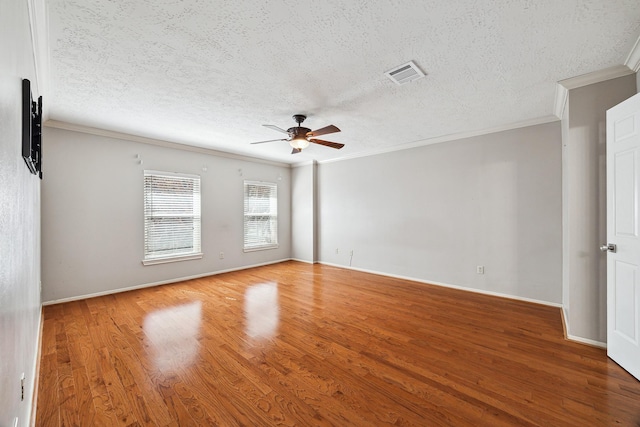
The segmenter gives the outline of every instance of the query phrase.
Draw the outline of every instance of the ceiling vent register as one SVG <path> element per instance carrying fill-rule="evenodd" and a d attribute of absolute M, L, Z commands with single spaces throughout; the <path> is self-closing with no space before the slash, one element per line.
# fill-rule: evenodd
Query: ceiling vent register
<path fill-rule="evenodd" d="M 418 79 L 424 77 L 425 73 L 421 71 L 413 61 L 400 65 L 389 71 L 385 72 L 385 75 L 395 83 L 398 85 L 402 85 Z"/>

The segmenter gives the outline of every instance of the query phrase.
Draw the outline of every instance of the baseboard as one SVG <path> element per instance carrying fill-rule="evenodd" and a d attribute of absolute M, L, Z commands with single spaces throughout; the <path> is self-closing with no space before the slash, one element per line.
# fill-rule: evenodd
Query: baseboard
<path fill-rule="evenodd" d="M 314 264 L 318 262 L 314 261 L 311 261 L 295 258 L 290 258 L 291 261 L 294 261 L 309 264 Z"/>
<path fill-rule="evenodd" d="M 567 334 L 566 338 L 567 340 L 576 342 L 582 344 L 584 344 L 592 346 L 606 349 L 607 348 L 607 344 L 603 342 L 598 341 Z"/>
<path fill-rule="evenodd" d="M 277 260 L 245 266 L 210 272 L 189 276 L 177 278 L 156 282 L 138 285 L 100 292 L 65 298 L 43 302 L 43 306 L 53 305 L 68 302 L 103 296 L 140 289 L 174 283 L 211 276 L 263 266 L 279 263 L 292 260 L 291 258 Z"/>
<path fill-rule="evenodd" d="M 568 339 L 568 332 L 569 328 L 568 321 L 568 316 L 566 312 L 566 307 L 563 306 L 561 310 L 561 319 L 563 330 L 563 335 L 565 339 Z"/>
<path fill-rule="evenodd" d="M 462 286 L 427 280 L 406 276 L 398 275 L 377 271 L 330 263 L 319 261 L 318 263 L 325 265 L 373 274 L 421 283 L 440 286 L 460 290 L 504 298 L 549 306 L 553 307 L 562 308 L 562 304 L 546 301 L 496 292 L 484 290 Z"/>
<path fill-rule="evenodd" d="M 569 316 L 566 316 L 565 309 L 562 304 L 522 297 L 490 291 L 483 290 L 433 281 L 424 280 L 406 276 L 397 275 L 359 268 L 324 262 L 318 262 L 321 264 L 330 266 L 389 277 L 445 287 L 454 289 L 510 299 L 560 308 L 562 320 L 563 331 L 565 339 L 571 341 L 601 348 L 607 348 L 607 343 L 580 337 L 568 334 L 569 326 L 567 322 Z"/>
<path fill-rule="evenodd" d="M 424 280 L 406 276 L 397 275 L 359 268 L 324 262 L 318 262 L 321 264 L 330 266 L 389 277 L 445 287 L 465 291 L 527 302 L 560 308 L 561 314 L 564 338 L 569 341 L 573 341 L 578 343 L 606 349 L 607 345 L 606 343 L 576 336 L 568 334 L 569 327 L 568 322 L 568 316 L 566 316 L 565 309 L 561 304 L 512 295 L 466 287 L 457 285 L 448 284 L 440 282 Z"/>
<path fill-rule="evenodd" d="M 562 324 L 563 328 L 563 332 L 565 340 L 576 342 L 582 344 L 593 346 L 601 348 L 607 348 L 607 344 L 603 342 L 593 340 L 572 335 L 568 333 L 570 329 L 567 312 L 564 306 L 561 311 Z"/>
<path fill-rule="evenodd" d="M 32 397 L 31 405 L 30 418 L 28 425 L 32 427 L 36 427 L 36 418 L 39 381 L 40 365 L 42 354 L 42 347 L 43 325 L 44 321 L 43 308 L 41 304 L 39 319 L 39 326 L 38 330 L 36 358 L 32 375 L 33 380 L 32 385 L 33 389 L 31 399 Z"/>
<path fill-rule="evenodd" d="M 565 339 L 576 342 L 601 348 L 607 348 L 607 343 L 567 334 L 568 320 L 562 304 L 496 292 L 467 287 L 394 274 L 319 261 L 315 262 L 292 258 L 288 258 L 273 261 L 200 274 L 139 285 L 101 292 L 43 302 L 42 307 L 67 302 L 91 298 L 123 292 L 168 284 L 210 276 L 275 264 L 288 261 L 294 261 L 309 264 L 320 264 L 338 268 L 352 270 L 372 274 L 454 289 L 526 302 L 561 308 L 562 325 Z M 30 426 L 35 426 L 35 417 L 41 353 L 43 318 L 43 313 L 41 307 L 40 318 L 40 324 L 38 336 L 37 362 L 34 368 L 34 384 L 33 397 Z"/>

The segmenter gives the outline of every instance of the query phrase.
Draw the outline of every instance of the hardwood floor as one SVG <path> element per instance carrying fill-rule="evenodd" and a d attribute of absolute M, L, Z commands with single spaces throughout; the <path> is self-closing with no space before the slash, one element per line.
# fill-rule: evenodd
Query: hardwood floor
<path fill-rule="evenodd" d="M 425 426 L 640 426 L 640 383 L 608 358 L 604 350 L 564 340 L 559 309 L 319 265 L 288 262 L 280 264 L 146 289 L 45 307 L 37 413 L 38 426 L 201 426 L 208 425 L 231 426 L 350 426 L 410 425 Z"/>

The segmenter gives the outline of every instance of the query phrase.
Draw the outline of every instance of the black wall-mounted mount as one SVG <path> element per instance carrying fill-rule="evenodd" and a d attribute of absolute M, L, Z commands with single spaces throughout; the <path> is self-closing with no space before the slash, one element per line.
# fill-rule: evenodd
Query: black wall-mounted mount
<path fill-rule="evenodd" d="M 42 97 L 40 96 L 37 103 L 32 100 L 31 85 L 29 79 L 22 79 L 22 155 L 28 168 L 32 174 L 38 175 L 42 180 Z"/>

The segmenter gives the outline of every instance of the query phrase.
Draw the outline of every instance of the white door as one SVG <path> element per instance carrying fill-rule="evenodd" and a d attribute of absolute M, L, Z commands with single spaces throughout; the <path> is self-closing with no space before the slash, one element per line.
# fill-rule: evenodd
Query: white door
<path fill-rule="evenodd" d="M 640 137 L 640 93 L 607 111 L 607 231 L 608 243 L 600 249 L 607 250 L 607 355 L 640 380 Z"/>

